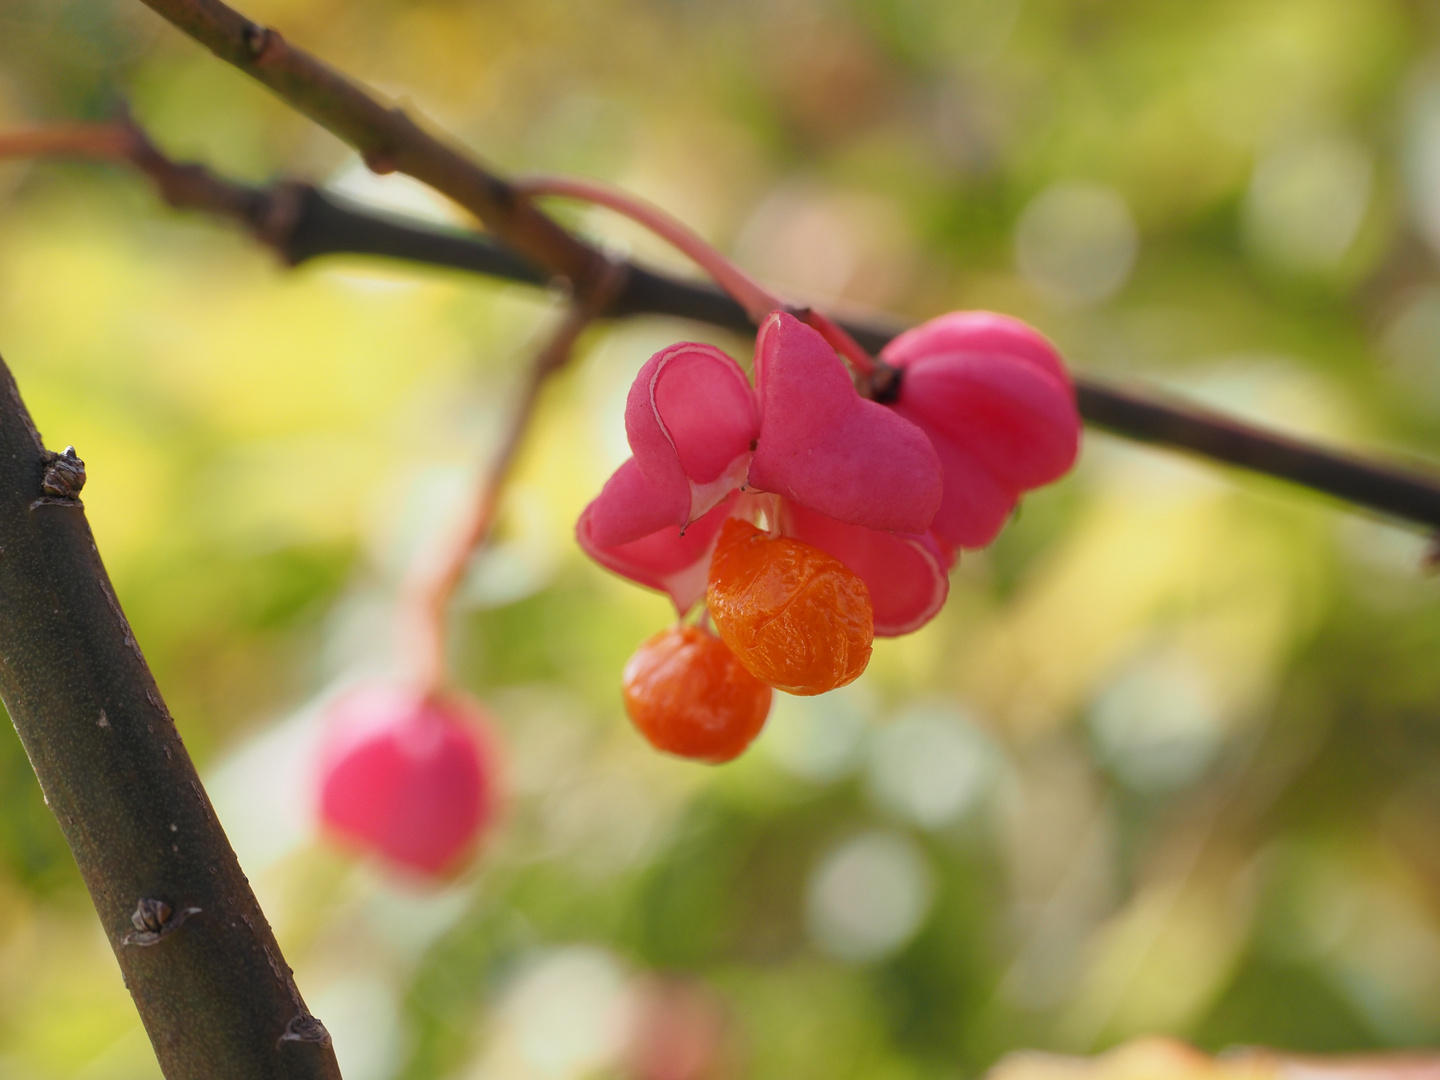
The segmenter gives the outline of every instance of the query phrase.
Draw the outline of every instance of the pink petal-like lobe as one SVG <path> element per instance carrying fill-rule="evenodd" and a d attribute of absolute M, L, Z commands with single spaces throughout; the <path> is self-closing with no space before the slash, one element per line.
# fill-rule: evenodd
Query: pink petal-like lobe
<path fill-rule="evenodd" d="M 663 496 L 644 474 L 633 457 L 622 464 L 605 484 L 600 494 L 582 514 L 581 542 L 584 549 L 618 547 L 654 533 L 674 523 L 664 504 Z"/>
<path fill-rule="evenodd" d="M 882 359 L 903 370 L 899 395 L 892 408 L 918 425 L 930 437 L 946 474 L 944 498 L 932 526 L 945 543 L 970 548 L 981 547 L 993 540 L 1023 492 L 1056 480 L 1071 468 L 1078 452 L 1080 425 L 1072 384 L 1052 346 L 1037 332 L 1016 320 L 982 311 L 946 315 L 899 336 L 882 354 Z"/>
<path fill-rule="evenodd" d="M 946 479 L 945 496 L 930 531 L 950 546 L 971 549 L 982 548 L 992 541 L 1008 521 L 1019 499 L 1019 492 L 1002 484 L 996 477 L 978 464 L 976 457 L 966 448 L 937 435 L 932 440 L 944 467 Z"/>
<path fill-rule="evenodd" d="M 761 407 L 761 436 L 748 473 L 753 487 L 774 493 L 842 522 L 874 529 L 922 533 L 929 528 L 941 501 L 943 482 L 940 462 L 924 431 L 897 412 L 859 396 L 842 362 L 819 333 L 782 311 L 768 316 L 757 338 L 756 366 Z"/>
<path fill-rule="evenodd" d="M 1043 335 L 1019 319 L 991 311 L 951 311 L 901 333 L 884 347 L 880 357 L 891 366 L 906 367 L 917 359 L 949 353 L 983 353 L 1007 356 L 1031 364 L 1069 385 L 1070 377 L 1057 351 Z"/>
<path fill-rule="evenodd" d="M 710 555 L 722 524 L 739 493 L 733 491 L 683 531 L 669 516 L 633 457 L 621 466 L 579 518 L 575 531 L 581 548 L 603 566 L 643 586 L 668 593 L 680 615 L 689 610 L 705 593 Z"/>
<path fill-rule="evenodd" d="M 785 504 L 784 533 L 836 557 L 864 581 L 869 590 L 874 614 L 874 633 L 878 636 L 900 636 L 920 628 L 941 610 L 948 595 L 948 571 L 953 564 L 953 555 L 932 536 L 878 531 L 847 524 L 792 503 Z"/>
<path fill-rule="evenodd" d="M 320 819 L 330 832 L 403 868 L 431 877 L 442 877 L 457 869 L 497 810 L 494 752 L 485 734 L 489 727 L 478 704 L 458 696 L 430 697 L 402 685 L 376 683 L 359 686 L 335 701 L 327 712 L 331 727 L 321 754 Z"/>
<path fill-rule="evenodd" d="M 654 355 L 639 371 L 628 395 L 625 418 L 628 439 L 637 464 L 675 525 L 684 526 L 697 519 L 744 482 L 752 447 L 759 433 L 758 409 L 753 390 L 737 362 L 717 348 L 706 344 L 679 343 Z"/>

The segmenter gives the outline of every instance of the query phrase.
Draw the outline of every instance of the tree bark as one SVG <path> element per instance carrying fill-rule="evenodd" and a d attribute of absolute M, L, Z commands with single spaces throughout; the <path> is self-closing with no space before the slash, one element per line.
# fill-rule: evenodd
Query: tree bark
<path fill-rule="evenodd" d="M 220 825 L 111 587 L 79 500 L 84 465 L 45 449 L 6 366 L 0 360 L 0 695 L 73 853 L 167 1080 L 339 1080 L 328 1032 L 309 1012 Z"/>

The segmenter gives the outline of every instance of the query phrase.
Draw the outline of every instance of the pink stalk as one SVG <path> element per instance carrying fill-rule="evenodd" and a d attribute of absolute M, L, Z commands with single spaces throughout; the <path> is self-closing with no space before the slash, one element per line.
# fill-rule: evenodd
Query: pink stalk
<path fill-rule="evenodd" d="M 527 196 L 555 196 L 575 199 L 604 207 L 641 224 L 689 257 L 742 306 L 757 325 L 770 313 L 777 310 L 790 311 L 819 331 L 837 352 L 851 362 L 858 374 L 869 375 L 876 371 L 876 362 L 843 328 L 818 311 L 787 304 L 753 279 L 694 231 L 656 206 L 624 191 L 596 181 L 560 176 L 539 176 L 516 179 L 511 186 Z"/>
<path fill-rule="evenodd" d="M 400 603 L 399 644 L 409 674 L 426 694 L 440 690 L 445 681 L 448 606 L 474 554 L 481 548 L 491 532 L 500 497 L 547 378 L 566 363 L 577 337 L 592 318 L 591 310 L 576 305 L 533 361 L 526 384 L 511 416 L 509 426 L 464 515 L 433 549 L 423 553 L 413 566 L 402 588 Z"/>
<path fill-rule="evenodd" d="M 115 160 L 127 158 L 135 145 L 134 135 L 128 127 L 117 125 L 96 125 L 70 124 L 0 134 L 0 158 L 43 157 L 73 157 Z"/>
<path fill-rule="evenodd" d="M 748 275 L 690 228 L 652 204 L 621 190 L 595 181 L 559 176 L 523 177 L 512 182 L 514 188 L 527 196 L 555 196 L 574 199 L 602 206 L 637 222 L 668 242 L 691 259 L 740 304 L 757 324 L 772 311 L 789 309 L 787 305 Z"/>
<path fill-rule="evenodd" d="M 800 318 L 819 332 L 837 353 L 849 360 L 860 375 L 872 375 L 877 369 L 877 363 L 870 355 L 845 329 L 818 310 L 808 308 L 802 313 L 797 313 Z"/>

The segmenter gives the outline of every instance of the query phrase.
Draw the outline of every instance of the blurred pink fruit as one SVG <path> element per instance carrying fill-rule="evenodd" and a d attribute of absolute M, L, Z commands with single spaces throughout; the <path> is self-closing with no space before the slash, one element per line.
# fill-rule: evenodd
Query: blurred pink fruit
<path fill-rule="evenodd" d="M 682 977 L 653 975 L 640 982 L 636 992 L 636 1011 L 627 1049 L 625 1074 L 632 1080 L 713 1080 L 734 1073 L 729 1060 L 730 1020 L 724 1002 L 703 982 Z"/>
<path fill-rule="evenodd" d="M 373 683 L 360 686 L 337 699 L 328 710 L 329 729 L 321 750 L 320 820 L 329 832 L 352 846 L 378 855 L 391 864 L 430 878 L 443 878 L 458 870 L 473 850 L 479 834 L 492 821 L 497 808 L 496 763 L 487 716 L 477 702 L 456 694 L 428 695 L 400 684 Z"/>

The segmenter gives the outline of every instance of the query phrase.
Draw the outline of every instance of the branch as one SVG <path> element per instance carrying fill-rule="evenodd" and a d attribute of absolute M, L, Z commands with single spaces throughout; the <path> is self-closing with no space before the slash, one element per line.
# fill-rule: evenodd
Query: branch
<path fill-rule="evenodd" d="M 401 170 L 427 183 L 474 212 L 501 243 L 536 268 L 567 277 L 582 299 L 598 287 L 606 269 L 603 255 L 558 227 L 512 186 L 475 161 L 423 131 L 401 111 L 384 106 L 353 81 L 304 51 L 289 46 L 276 31 L 255 25 L 220 0 L 143 0 L 147 5 L 222 58 L 261 81 L 289 103 L 353 145 L 375 172 Z M 1080 407 L 1085 418 L 1116 433 L 1187 450 L 1287 480 L 1433 528 L 1440 528 L 1440 481 L 1412 471 L 1370 463 L 1282 437 L 1208 413 L 1120 392 L 1082 378 L 1078 380 Z M 715 292 L 638 271 L 632 273 L 626 293 L 610 306 L 609 314 L 679 314 L 726 326 L 734 325 L 739 306 Z M 836 327 L 873 352 L 893 334 L 879 327 Z M 447 244 L 440 262 L 467 257 L 493 266 L 495 253 L 472 248 L 466 256 Z M 530 281 L 536 271 L 522 272 L 516 277 Z"/>
<path fill-rule="evenodd" d="M 1372 461 L 1267 431 L 1212 411 L 1112 387 L 1091 379 L 1076 379 L 1080 411 L 1090 423 L 1132 439 L 1178 449 L 1305 486 L 1343 500 L 1434 529 L 1440 529 L 1440 479 L 1423 472 Z"/>
<path fill-rule="evenodd" d="M 69 125 L 0 134 L 0 159 L 45 156 L 129 162 L 153 181 L 165 202 L 175 208 L 209 213 L 241 224 L 263 242 L 279 250 L 281 239 L 293 232 L 303 185 L 280 184 L 272 188 L 260 188 L 229 181 L 200 165 L 174 162 L 158 150 L 138 126 L 126 120 L 104 125 Z"/>
<path fill-rule="evenodd" d="M 132 124 L 119 128 L 69 127 L 0 135 L 0 156 L 60 154 L 127 160 L 148 175 L 171 207 L 206 211 L 238 222 L 292 266 L 333 253 L 371 255 L 460 270 L 541 286 L 549 279 L 544 271 L 496 243 L 474 234 L 437 228 L 362 209 L 303 183 L 284 182 L 267 189 L 236 184 L 198 165 L 171 162 Z M 1180 450 L 1284 480 L 1434 530 L 1440 530 L 1440 479 L 1416 470 L 1365 459 L 1278 434 L 1162 396 L 1121 389 L 1083 376 L 1076 376 L 1079 410 L 1089 423 L 1123 437 Z M 747 334 L 755 327 L 745 308 L 714 285 L 677 279 L 635 264 L 622 262 L 624 285 L 603 304 L 603 315 L 614 318 L 648 314 L 682 317 Z M 841 325 L 863 348 L 877 353 L 903 326 L 842 321 Z M 1440 565 L 1439 539 L 1431 560 Z"/>
<path fill-rule="evenodd" d="M 308 1010 L 196 774 L 110 585 L 79 500 L 85 469 L 72 450 L 63 456 L 45 450 L 6 365 L 0 360 L 0 694 L 74 856 L 168 1080 L 340 1080 L 329 1036 Z"/>
<path fill-rule="evenodd" d="M 1366 459 L 1279 434 L 1158 394 L 1118 388 L 1086 376 L 1076 376 L 1079 411 L 1089 424 L 1124 437 L 1193 454 L 1301 485 L 1344 501 L 1440 531 L 1440 478 L 1422 471 Z M 545 276 L 529 264 L 482 237 L 430 227 L 359 209 L 309 186 L 299 189 L 297 209 L 287 234 L 270 238 L 273 245 L 292 266 L 329 254 L 371 255 L 462 270 L 521 283 L 542 284 Z M 753 332 L 753 324 L 741 305 L 710 284 L 680 280 L 632 263 L 623 288 L 604 313 L 611 317 L 662 315 L 680 317 L 743 333 Z M 878 353 L 903 325 L 841 320 L 842 325 L 866 349 Z"/>

